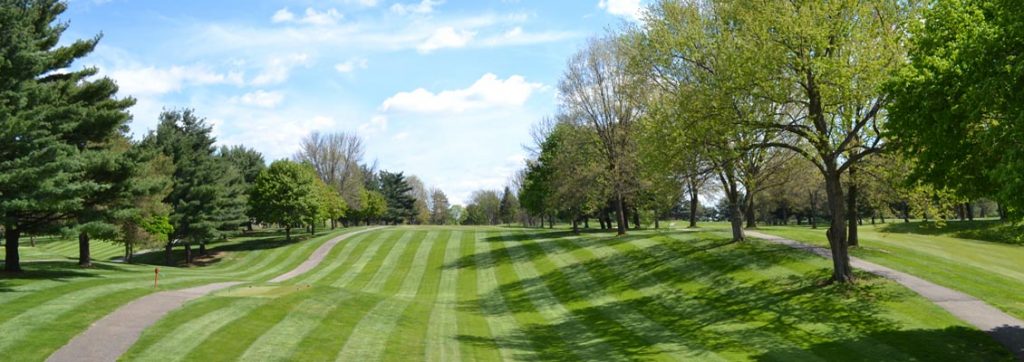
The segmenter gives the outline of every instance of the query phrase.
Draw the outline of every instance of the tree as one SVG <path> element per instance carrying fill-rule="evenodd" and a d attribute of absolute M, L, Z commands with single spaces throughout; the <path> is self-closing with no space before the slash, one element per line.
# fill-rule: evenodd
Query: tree
<path fill-rule="evenodd" d="M 381 221 L 386 216 L 389 209 L 385 196 L 381 192 L 370 190 L 362 190 L 361 202 L 364 207 L 359 213 L 368 226 L 371 222 Z"/>
<path fill-rule="evenodd" d="M 628 58 L 615 37 L 591 41 L 586 48 L 572 57 L 559 85 L 560 100 L 568 115 L 593 128 L 602 144 L 601 151 L 608 168 L 617 216 L 617 231 L 620 236 L 626 234 L 625 199 L 633 189 L 631 181 L 635 175 L 634 166 L 636 148 L 633 131 L 635 124 L 643 113 L 638 97 L 634 95 L 637 85 L 629 75 L 627 67 Z"/>
<path fill-rule="evenodd" d="M 360 164 L 365 153 L 365 147 L 361 138 L 357 134 L 342 132 L 338 133 L 322 134 L 318 132 L 313 132 L 300 141 L 300 150 L 293 158 L 297 161 L 311 163 L 322 181 L 336 190 L 342 197 L 347 205 L 354 210 L 361 209 L 360 199 L 362 195 L 361 191 L 365 188 L 364 174 Z"/>
<path fill-rule="evenodd" d="M 241 187 L 240 193 L 242 197 L 246 197 L 250 192 L 260 172 L 266 168 L 265 161 L 261 153 L 253 149 L 248 148 L 244 146 L 222 146 L 219 152 L 219 156 L 241 174 L 242 185 L 234 184 Z M 247 229 L 251 231 L 254 221 L 252 218 L 252 210 L 248 208 L 248 202 L 245 200 L 239 200 L 241 205 L 246 206 L 244 214 L 250 218 L 244 222 Z"/>
<path fill-rule="evenodd" d="M 433 225 L 444 225 L 452 222 L 453 218 L 449 210 L 451 207 L 447 197 L 441 189 L 434 188 L 430 191 L 431 201 L 431 215 L 430 220 Z"/>
<path fill-rule="evenodd" d="M 4 229 L 5 249 L 5 271 L 21 272 L 18 250 L 21 233 L 52 231 L 81 214 L 89 199 L 107 188 L 103 180 L 93 179 L 87 168 L 96 164 L 92 161 L 102 160 L 112 139 L 125 136 L 129 115 L 125 110 L 135 102 L 132 98 L 114 99 L 118 87 L 107 77 L 95 78 L 96 68 L 69 70 L 75 60 L 82 58 L 94 50 L 100 38 L 67 42 L 62 46 L 57 45 L 68 24 L 56 20 L 67 8 L 66 3 L 55 0 L 5 1 L 0 5 L 0 82 L 0 219 Z"/>
<path fill-rule="evenodd" d="M 473 192 L 470 198 L 470 202 L 465 209 L 465 218 L 464 223 L 471 225 L 496 225 L 500 223 L 500 197 L 498 192 L 494 190 L 478 190 Z"/>
<path fill-rule="evenodd" d="M 499 206 L 499 217 L 502 223 L 510 224 L 515 220 L 518 207 L 518 200 L 515 196 L 507 185 L 503 191 Z"/>
<path fill-rule="evenodd" d="M 310 165 L 284 160 L 273 161 L 270 166 L 259 174 L 249 197 L 250 207 L 258 221 L 279 224 L 286 229 L 286 239 L 290 240 L 291 229 L 303 225 L 310 220 L 311 215 L 315 216 L 319 214 L 321 209 L 321 194 L 317 184 L 316 173 Z"/>
<path fill-rule="evenodd" d="M 133 147 L 132 152 L 140 166 L 128 183 L 130 187 L 114 207 L 115 222 L 119 228 L 118 236 L 112 240 L 125 246 L 124 262 L 131 263 L 135 251 L 138 247 L 153 246 L 168 242 L 167 238 L 173 231 L 169 216 L 171 209 L 163 200 L 171 190 L 174 165 L 168 157 L 141 147 Z"/>
<path fill-rule="evenodd" d="M 413 175 L 405 179 L 411 188 L 410 195 L 414 200 L 413 207 L 413 215 L 407 222 L 411 224 L 429 224 L 431 220 L 431 212 L 428 204 L 431 200 L 430 196 L 423 182 L 417 177 L 417 176 Z"/>
<path fill-rule="evenodd" d="M 174 165 L 171 191 L 164 201 L 172 207 L 170 222 L 175 227 L 165 246 L 166 262 L 172 265 L 171 252 L 175 241 L 184 244 L 187 264 L 192 262 L 191 244 L 200 244 L 201 251 L 205 251 L 205 244 L 229 229 L 233 228 L 245 221 L 243 191 L 238 185 L 242 179 L 242 174 L 216 155 L 215 140 L 211 134 L 212 128 L 191 109 L 163 111 L 157 129 L 149 134 L 143 141 L 141 146 L 154 149 L 171 159 Z"/>
<path fill-rule="evenodd" d="M 909 62 L 902 66 L 887 88 L 892 93 L 891 116 L 886 129 L 904 156 L 914 160 L 911 177 L 930 184 L 937 189 L 948 189 L 967 199 L 977 199 L 995 193 L 1002 206 L 1018 219 L 1024 209 L 1024 178 L 1020 177 L 1024 164 L 1024 150 L 1019 143 L 1024 137 L 1024 90 L 1019 86 L 1024 73 L 1024 60 L 1020 55 L 1024 45 L 1024 29 L 1020 26 L 1024 11 L 1019 2 L 1010 0 L 956 0 L 952 1 L 933 1 L 923 12 L 923 20 L 912 23 L 909 47 Z"/>
<path fill-rule="evenodd" d="M 394 173 L 386 171 L 381 171 L 379 175 L 381 189 L 381 193 L 385 198 L 387 206 L 387 211 L 384 216 L 385 223 L 389 222 L 396 225 L 412 218 L 415 214 L 414 206 L 416 201 L 413 197 L 412 192 L 413 188 L 409 185 L 402 172 Z"/>

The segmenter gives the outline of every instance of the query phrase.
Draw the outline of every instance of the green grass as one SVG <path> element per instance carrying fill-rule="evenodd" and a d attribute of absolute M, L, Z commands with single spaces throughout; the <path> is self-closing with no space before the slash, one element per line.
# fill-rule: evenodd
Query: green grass
<path fill-rule="evenodd" d="M 914 275 L 930 281 L 968 294 L 987 302 L 1013 316 L 1024 319 L 1024 263 L 1024 246 L 959 238 L 950 235 L 988 235 L 991 231 L 1002 227 L 987 221 L 964 222 L 952 221 L 944 228 L 938 228 L 930 223 L 919 222 L 878 225 L 864 225 L 859 228 L 860 246 L 852 250 L 852 255 Z M 823 229 L 794 226 L 761 226 L 761 231 L 799 241 L 820 245 L 828 245 Z"/>
<path fill-rule="evenodd" d="M 235 240 L 214 249 L 228 252 L 221 262 L 202 268 L 166 270 L 167 288 L 225 280 L 244 280 L 250 283 L 191 301 L 148 328 L 121 360 L 183 361 L 286 360 L 633 360 L 1011 360 L 1010 354 L 989 337 L 893 282 L 864 274 L 856 286 L 825 285 L 829 262 L 809 254 L 762 242 L 730 243 L 723 231 L 642 231 L 623 237 L 594 233 L 576 236 L 564 231 L 460 227 L 400 227 L 358 234 L 335 246 L 317 268 L 281 284 L 266 281 L 296 266 L 327 237 L 289 244 L 270 240 Z M 151 292 L 150 267 L 101 263 L 96 269 L 79 270 L 68 263 L 33 263 L 22 279 L 0 279 L 0 329 L 0 353 L 11 360 L 41 360 L 95 320 L 126 301 Z"/>
<path fill-rule="evenodd" d="M 322 234 L 312 240 L 305 236 L 286 242 L 276 233 L 261 233 L 211 245 L 210 252 L 222 256 L 210 266 L 188 268 L 160 267 L 160 284 L 158 289 L 153 288 L 153 265 L 115 263 L 103 261 L 120 255 L 120 247 L 100 242 L 92 242 L 93 255 L 100 255 L 92 268 L 83 269 L 77 266 L 77 241 L 40 240 L 35 248 L 25 245 L 21 250 L 26 251 L 22 266 L 25 272 L 18 274 L 0 274 L 0 331 L 0 353 L 4 360 L 43 360 L 95 321 L 130 301 L 155 291 L 177 289 L 220 281 L 238 281 L 261 282 L 293 268 L 303 261 L 316 247 L 339 232 Z M 163 261 L 162 252 L 139 256 L 138 260 Z"/>

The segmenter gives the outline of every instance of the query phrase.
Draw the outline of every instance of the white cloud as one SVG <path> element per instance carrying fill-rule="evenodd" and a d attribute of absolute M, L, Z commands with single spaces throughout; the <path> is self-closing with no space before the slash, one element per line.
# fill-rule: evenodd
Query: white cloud
<path fill-rule="evenodd" d="M 407 132 L 402 132 L 395 134 L 392 138 L 392 140 L 399 141 L 406 140 L 409 136 L 410 134 Z"/>
<path fill-rule="evenodd" d="M 481 40 L 479 43 L 485 46 L 494 47 L 514 45 L 524 45 L 544 43 L 560 41 L 576 37 L 579 35 L 572 32 L 545 32 L 535 33 L 525 31 L 521 26 L 517 26 L 501 34 L 491 36 Z"/>
<path fill-rule="evenodd" d="M 360 135 L 364 136 L 369 138 L 376 134 L 381 133 L 387 132 L 388 126 L 388 118 L 383 115 L 374 115 L 369 121 L 358 126 L 358 130 Z"/>
<path fill-rule="evenodd" d="M 639 0 L 600 0 L 598 4 L 599 8 L 603 9 L 613 15 L 625 17 L 634 20 L 639 20 L 642 10 L 642 6 Z"/>
<path fill-rule="evenodd" d="M 253 92 L 247 93 L 239 97 L 232 99 L 242 104 L 265 108 L 274 108 L 284 100 L 284 94 L 280 92 L 258 90 Z"/>
<path fill-rule="evenodd" d="M 514 75 L 504 80 L 500 79 L 495 74 L 487 73 L 469 87 L 464 89 L 448 90 L 435 93 L 420 88 L 410 92 L 400 92 L 385 100 L 380 107 L 384 111 L 429 113 L 450 112 L 459 113 L 468 110 L 498 107 L 515 107 L 522 106 L 529 98 L 534 91 L 544 87 L 539 83 L 529 83 L 522 76 Z"/>
<path fill-rule="evenodd" d="M 336 64 L 335 67 L 336 70 L 341 73 L 349 73 L 357 69 L 366 69 L 368 66 L 368 60 L 364 58 L 353 58 L 345 62 Z"/>
<path fill-rule="evenodd" d="M 277 84 L 286 81 L 290 75 L 291 69 L 298 66 L 308 66 L 310 63 L 310 58 L 308 54 L 302 53 L 298 53 L 282 57 L 277 57 L 270 59 L 261 72 L 250 81 L 250 84 L 255 85 Z"/>
<path fill-rule="evenodd" d="M 333 25 L 344 17 L 336 8 L 332 8 L 322 11 L 318 11 L 310 7 L 305 10 L 305 14 L 302 18 L 298 18 L 287 8 L 280 9 L 274 13 L 271 19 L 273 23 L 297 22 L 307 24 L 321 26 Z"/>
<path fill-rule="evenodd" d="M 443 48 L 461 48 L 467 45 L 471 39 L 475 36 L 476 32 L 467 31 L 463 30 L 459 32 L 450 26 L 445 26 L 435 30 L 431 36 L 417 46 L 418 51 L 422 53 L 429 53 L 435 50 Z"/>
<path fill-rule="evenodd" d="M 209 117 L 214 126 L 214 134 L 218 141 L 218 145 L 224 145 L 243 144 L 261 151 L 268 161 L 290 156 L 297 150 L 300 139 L 313 130 L 321 130 L 334 129 L 339 124 L 333 117 L 321 115 L 298 119 L 285 115 L 263 112 L 255 112 L 244 118 L 238 116 L 237 111 L 229 114 L 214 114 Z"/>
<path fill-rule="evenodd" d="M 402 15 L 411 13 L 420 14 L 425 14 L 433 12 L 433 8 L 444 3 L 444 0 L 423 0 L 419 3 L 408 3 L 410 4 L 397 3 L 393 4 L 390 9 L 391 11 Z"/>
<path fill-rule="evenodd" d="M 114 69 L 108 72 L 109 76 L 116 81 L 122 94 L 137 95 L 156 95 L 179 91 L 186 85 L 241 84 L 241 73 L 219 73 L 211 70 L 204 66 L 173 66 L 168 68 L 144 67 L 137 67 L 118 69 Z"/>
<path fill-rule="evenodd" d="M 295 20 L 295 15 L 286 8 L 282 8 L 274 13 L 271 19 L 273 23 L 289 22 Z"/>

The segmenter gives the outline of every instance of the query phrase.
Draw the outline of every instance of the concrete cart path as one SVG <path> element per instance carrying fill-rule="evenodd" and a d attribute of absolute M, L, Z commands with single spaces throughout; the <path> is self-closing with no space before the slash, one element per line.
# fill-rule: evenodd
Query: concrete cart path
<path fill-rule="evenodd" d="M 136 342 L 144 330 L 155 323 L 168 313 L 189 301 L 211 293 L 243 283 L 239 281 L 213 283 L 187 289 L 158 292 L 144 296 L 126 304 L 91 325 L 88 329 L 77 336 L 49 357 L 46 361 L 59 362 L 100 362 L 115 361 Z M 272 282 L 285 281 L 309 271 L 322 261 L 330 249 L 346 238 L 379 228 L 371 228 L 341 235 L 326 242 L 313 252 L 308 259 L 294 269 L 274 278 Z"/>
<path fill-rule="evenodd" d="M 1019 360 L 1024 361 L 1024 322 L 972 296 L 938 285 L 915 276 L 857 258 L 850 257 L 851 266 L 890 279 L 914 291 L 964 321 L 988 333 L 995 339 L 1009 349 Z M 831 252 L 827 248 L 809 245 L 788 239 L 753 231 L 745 231 L 748 236 L 806 251 L 831 259 Z"/>

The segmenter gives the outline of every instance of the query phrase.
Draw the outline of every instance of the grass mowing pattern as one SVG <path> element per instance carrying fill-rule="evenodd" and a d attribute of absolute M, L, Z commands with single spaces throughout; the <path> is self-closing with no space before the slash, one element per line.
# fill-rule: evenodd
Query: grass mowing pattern
<path fill-rule="evenodd" d="M 122 359 L 127 360 L 543 360 L 747 360 L 1010 360 L 1010 354 L 985 334 L 971 328 L 911 292 L 887 280 L 864 274 L 856 286 L 821 285 L 828 275 L 828 260 L 780 246 L 757 242 L 731 243 L 723 232 L 635 232 L 626 237 L 531 230 L 455 227 L 402 227 L 369 232 L 341 242 L 314 270 L 284 283 L 260 283 L 224 291 L 192 301 L 152 326 Z M 236 264 L 243 261 L 268 268 L 280 263 L 297 265 L 302 259 L 287 253 L 253 260 L 226 260 L 215 266 L 234 276 L 244 272 Z M 18 298 L 52 299 L 45 288 L 32 289 L 37 280 L 14 287 L 34 290 Z M 103 287 L 93 285 L 70 290 L 69 296 Z"/>
<path fill-rule="evenodd" d="M 222 259 L 210 266 L 198 268 L 177 268 L 161 267 L 160 289 L 153 289 L 153 266 L 104 262 L 96 261 L 94 268 L 80 269 L 74 260 L 24 260 L 25 273 L 10 275 L 0 273 L 0 331 L 0 353 L 4 359 L 24 361 L 42 360 L 83 331 L 93 322 L 132 300 L 156 291 L 178 289 L 221 281 L 261 281 L 293 268 L 319 245 L 342 231 L 323 233 L 312 240 L 305 236 L 286 242 L 281 234 L 267 232 L 211 245 L 209 252 L 222 255 Z M 162 252 L 157 255 L 140 255 L 139 260 L 162 260 Z M 103 242 L 92 242 L 94 256 Z"/>
<path fill-rule="evenodd" d="M 984 301 L 1019 319 L 1024 319 L 1024 270 L 1021 266 L 1024 261 L 1024 246 L 957 238 L 946 235 L 923 235 L 890 231 L 927 229 L 921 222 L 904 223 L 900 222 L 894 224 L 864 225 L 859 228 L 860 247 L 851 248 L 852 255 L 885 266 L 908 273 L 951 289 L 958 290 Z M 827 242 L 823 229 L 816 230 L 798 226 L 761 227 L 764 232 L 807 243 L 826 246 Z M 970 228 L 973 224 L 979 230 L 987 230 L 993 224 L 984 221 L 972 222 L 950 221 L 949 225 L 956 231 L 956 235 L 964 234 L 971 235 Z"/>

